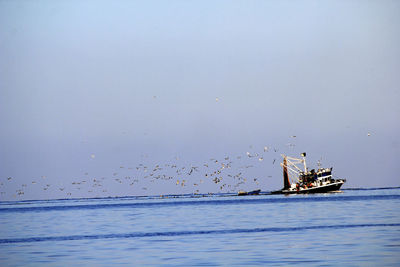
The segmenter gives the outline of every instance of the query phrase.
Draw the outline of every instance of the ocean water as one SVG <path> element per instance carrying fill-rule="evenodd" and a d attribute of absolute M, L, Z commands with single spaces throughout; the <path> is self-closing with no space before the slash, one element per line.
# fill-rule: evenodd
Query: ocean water
<path fill-rule="evenodd" d="M 392 189 L 344 190 L 340 193 L 283 196 L 279 195 L 240 196 L 224 195 L 203 196 L 137 197 L 38 201 L 0 202 L 0 266 L 108 266 L 112 265 L 143 266 L 280 266 L 296 265 L 317 266 L 400 266 L 400 188 Z"/>

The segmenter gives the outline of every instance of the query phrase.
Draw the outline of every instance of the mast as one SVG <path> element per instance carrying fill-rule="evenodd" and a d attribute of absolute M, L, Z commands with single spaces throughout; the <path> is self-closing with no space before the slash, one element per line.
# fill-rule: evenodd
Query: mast
<path fill-rule="evenodd" d="M 290 184 L 288 172 L 287 167 L 287 160 L 286 155 L 283 160 L 283 174 L 284 184 L 284 188 L 282 189 L 289 189 L 291 185 Z"/>
<path fill-rule="evenodd" d="M 306 157 L 306 153 L 304 151 L 301 155 L 303 159 L 304 169 L 304 173 L 307 173 L 307 169 L 305 157 Z"/>

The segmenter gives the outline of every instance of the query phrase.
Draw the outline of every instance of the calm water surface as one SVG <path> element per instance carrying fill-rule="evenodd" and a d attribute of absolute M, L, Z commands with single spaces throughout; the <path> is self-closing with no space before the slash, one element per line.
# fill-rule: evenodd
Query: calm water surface
<path fill-rule="evenodd" d="M 250 266 L 255 265 L 360 266 L 400 266 L 400 188 L 371 190 L 345 190 L 341 193 L 283 196 L 279 195 L 239 196 L 218 195 L 205 197 L 181 197 L 177 198 L 135 197 L 98 199 L 7 202 L 0 202 L 0 266 L 98 266 L 121 265 L 140 266 L 144 265 L 183 266 Z"/>

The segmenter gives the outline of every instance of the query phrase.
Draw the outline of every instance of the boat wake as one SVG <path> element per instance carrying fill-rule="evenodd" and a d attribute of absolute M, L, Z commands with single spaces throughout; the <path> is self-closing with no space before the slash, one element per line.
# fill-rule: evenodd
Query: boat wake
<path fill-rule="evenodd" d="M 260 197 L 254 198 L 212 199 L 199 199 L 184 201 L 167 201 L 167 200 L 156 202 L 145 202 L 123 203 L 106 203 L 67 205 L 62 206 L 60 205 L 48 206 L 14 207 L 10 207 L 0 208 L 0 214 L 5 213 L 40 212 L 57 211 L 78 210 L 103 209 L 140 208 L 174 206 L 189 206 L 216 205 L 214 206 L 223 205 L 261 204 L 288 203 L 297 202 L 295 203 L 304 202 L 321 202 L 344 201 L 362 201 L 377 200 L 400 199 L 400 195 L 395 194 L 391 195 L 385 195 L 387 194 L 379 195 L 358 196 L 332 195 L 327 196 L 324 194 L 322 195 L 293 195 L 289 197 L 287 196 L 277 196 L 265 198 Z"/>
<path fill-rule="evenodd" d="M 37 237 L 6 239 L 0 239 L 0 244 L 42 242 L 84 240 L 103 239 L 120 239 L 135 238 L 158 237 L 186 236 L 193 235 L 206 235 L 246 233 L 273 232 L 279 232 L 308 231 L 324 229 L 341 229 L 354 228 L 377 227 L 400 227 L 400 223 L 392 223 L 390 224 L 351 224 L 329 225 L 322 225 L 298 227 L 275 227 L 265 228 L 243 229 L 233 229 L 211 230 L 185 231 L 160 232 L 136 233 L 109 234 L 99 235 L 81 235 L 59 236 Z"/>

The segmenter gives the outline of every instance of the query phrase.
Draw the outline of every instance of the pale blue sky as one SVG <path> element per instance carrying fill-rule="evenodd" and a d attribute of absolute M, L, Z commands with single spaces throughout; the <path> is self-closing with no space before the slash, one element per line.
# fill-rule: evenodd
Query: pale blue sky
<path fill-rule="evenodd" d="M 399 177 L 400 95 L 400 2 L 396 1 L 0 1 L 0 180 L 3 199 L 10 199 L 26 183 L 24 198 L 45 198 L 64 197 L 66 192 L 54 189 L 67 186 L 73 181 L 101 177 L 112 181 L 116 168 L 123 177 L 130 172 L 119 167 L 136 166 L 141 163 L 152 166 L 174 162 L 180 166 L 201 165 L 211 159 L 263 151 L 264 146 L 276 147 L 279 151 L 265 153 L 265 160 L 256 162 L 245 176 L 251 181 L 255 176 L 262 182 L 258 185 L 250 184 L 243 189 L 258 187 L 264 190 L 278 189 L 282 186 L 281 169 L 273 159 L 280 161 L 279 154 L 286 153 L 295 156 L 304 151 L 308 153 L 311 166 L 322 156 L 324 165 L 334 166 L 335 175 L 349 179 L 346 187 L 400 186 Z M 76 192 L 71 196 L 116 195 L 132 195 L 194 192 L 194 188 L 144 181 L 134 189 L 108 183 L 108 192 Z M 212 183 L 199 190 L 203 192 L 217 192 L 218 188 Z M 231 167 L 238 169 L 249 162 L 234 162 Z M 43 191 L 43 184 L 50 184 L 55 188 Z M 179 178 L 200 180 L 200 171 L 197 177 Z M 140 174 L 129 174 L 142 179 Z"/>

